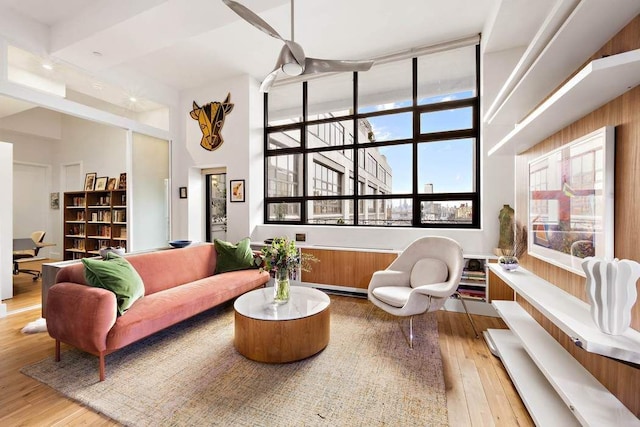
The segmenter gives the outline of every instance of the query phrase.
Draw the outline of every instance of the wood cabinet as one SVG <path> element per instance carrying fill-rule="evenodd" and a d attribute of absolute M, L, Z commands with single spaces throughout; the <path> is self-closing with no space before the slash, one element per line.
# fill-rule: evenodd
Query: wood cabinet
<path fill-rule="evenodd" d="M 361 250 L 356 251 L 329 249 L 302 248 L 302 252 L 311 254 L 318 259 L 319 263 L 313 265 L 312 270 L 308 272 L 302 272 L 302 281 L 348 288 L 352 291 L 366 293 L 370 279 L 375 271 L 386 269 L 397 257 L 398 252 L 376 252 Z"/>
<path fill-rule="evenodd" d="M 64 260 L 79 259 L 84 257 L 98 255 L 101 248 L 108 247 L 118 247 L 127 248 L 127 227 L 126 190 L 107 190 L 103 191 L 90 191 L 68 192 L 64 193 Z"/>

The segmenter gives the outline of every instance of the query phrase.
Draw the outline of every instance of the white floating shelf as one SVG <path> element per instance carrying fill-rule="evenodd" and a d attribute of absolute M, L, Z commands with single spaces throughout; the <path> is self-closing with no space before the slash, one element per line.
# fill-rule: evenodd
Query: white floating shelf
<path fill-rule="evenodd" d="M 517 302 L 509 301 L 494 301 L 493 305 L 513 333 L 520 341 L 527 354 L 546 379 L 580 423 L 585 426 L 640 426 L 640 420 L 610 392 L 587 370 L 575 359 L 524 310 Z M 556 425 L 560 426 L 569 425 L 559 421 L 541 425 Z M 497 349 L 501 352 L 500 345 L 493 339 Z"/>
<path fill-rule="evenodd" d="M 609 335 L 602 332 L 593 322 L 588 304 L 521 267 L 511 272 L 507 272 L 497 265 L 490 264 L 489 269 L 570 337 L 576 344 L 587 351 L 616 359 L 633 363 L 640 364 L 640 332 L 630 328 L 621 335 Z"/>
<path fill-rule="evenodd" d="M 587 65 L 530 114 L 499 142 L 489 150 L 488 154 L 518 154 L 523 152 L 558 131 L 634 87 L 640 83 L 640 49 L 630 51 L 594 60 Z"/>
<path fill-rule="evenodd" d="M 561 426 L 565 427 L 580 426 L 580 424 L 569 408 L 563 401 L 526 352 L 521 342 L 510 329 L 487 329 L 485 333 L 485 338 L 491 341 L 497 351 L 497 355 L 501 360 L 532 418 L 537 426 Z"/>

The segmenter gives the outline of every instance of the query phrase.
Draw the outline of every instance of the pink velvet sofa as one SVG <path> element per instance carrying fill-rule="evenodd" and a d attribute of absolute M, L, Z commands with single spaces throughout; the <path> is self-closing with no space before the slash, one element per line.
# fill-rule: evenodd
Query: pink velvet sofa
<path fill-rule="evenodd" d="M 116 298 L 114 293 L 108 290 L 86 285 L 83 263 L 68 266 L 60 270 L 56 278 L 56 283 L 49 290 L 46 316 L 48 332 L 55 341 L 55 360 L 60 361 L 60 343 L 64 342 L 99 357 L 99 373 L 101 382 L 105 379 L 105 356 L 132 343 L 258 287 L 264 286 L 269 281 L 269 274 L 255 269 L 242 270 L 215 274 L 217 254 L 213 244 L 204 244 L 184 248 L 129 255 L 125 257 L 137 271 L 144 282 L 145 296 L 138 300 L 121 316 L 116 316 Z"/>

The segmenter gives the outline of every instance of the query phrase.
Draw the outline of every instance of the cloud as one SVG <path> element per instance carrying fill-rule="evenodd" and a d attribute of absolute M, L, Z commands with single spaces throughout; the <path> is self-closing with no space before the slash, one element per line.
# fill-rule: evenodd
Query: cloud
<path fill-rule="evenodd" d="M 378 111 L 394 109 L 395 108 L 399 108 L 399 104 L 395 103 L 391 102 L 393 103 L 387 103 L 379 105 L 376 106 L 376 110 Z"/>

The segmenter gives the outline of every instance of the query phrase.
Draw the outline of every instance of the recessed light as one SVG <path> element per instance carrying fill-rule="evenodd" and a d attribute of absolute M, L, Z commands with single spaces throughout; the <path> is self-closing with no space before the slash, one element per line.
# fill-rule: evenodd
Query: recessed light
<path fill-rule="evenodd" d="M 134 103 L 137 102 L 137 98 L 136 98 L 132 96 L 133 97 L 129 97 L 129 101 L 134 102 Z"/>
<path fill-rule="evenodd" d="M 44 63 L 43 62 L 42 67 L 45 69 L 51 71 L 49 70 L 53 70 L 53 65 L 49 63 Z"/>

